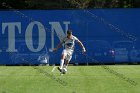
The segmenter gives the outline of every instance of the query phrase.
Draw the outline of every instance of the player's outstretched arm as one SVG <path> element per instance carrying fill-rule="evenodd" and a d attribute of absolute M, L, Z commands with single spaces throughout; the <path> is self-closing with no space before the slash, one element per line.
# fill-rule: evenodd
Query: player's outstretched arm
<path fill-rule="evenodd" d="M 82 49 L 82 52 L 85 53 L 86 51 L 85 47 L 84 46 L 81 41 L 78 41 L 78 43 Z"/>
<path fill-rule="evenodd" d="M 53 49 L 53 52 L 56 52 L 62 45 L 62 43 L 59 43 L 56 48 Z"/>

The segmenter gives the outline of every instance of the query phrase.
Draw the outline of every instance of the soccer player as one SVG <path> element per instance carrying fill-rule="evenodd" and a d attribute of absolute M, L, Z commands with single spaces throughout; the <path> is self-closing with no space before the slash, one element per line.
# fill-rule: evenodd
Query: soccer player
<path fill-rule="evenodd" d="M 82 49 L 82 52 L 85 53 L 86 51 L 85 47 L 83 45 L 80 40 L 76 37 L 72 35 L 72 30 L 68 30 L 67 32 L 67 36 L 63 38 L 63 40 L 58 44 L 56 48 L 53 49 L 53 52 L 57 51 L 63 44 L 64 46 L 64 48 L 62 52 L 60 63 L 60 67 L 58 67 L 58 69 L 62 74 L 62 70 L 65 69 L 67 72 L 67 67 L 72 57 L 73 51 L 74 53 L 75 41 L 79 44 Z M 64 63 L 65 60 L 65 65 Z"/>

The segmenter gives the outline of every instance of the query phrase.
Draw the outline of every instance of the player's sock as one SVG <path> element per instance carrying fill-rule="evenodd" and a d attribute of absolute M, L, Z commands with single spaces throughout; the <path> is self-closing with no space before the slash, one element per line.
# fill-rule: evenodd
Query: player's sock
<path fill-rule="evenodd" d="M 63 68 L 64 60 L 65 59 L 61 59 L 60 64 L 60 69 L 62 69 Z"/>

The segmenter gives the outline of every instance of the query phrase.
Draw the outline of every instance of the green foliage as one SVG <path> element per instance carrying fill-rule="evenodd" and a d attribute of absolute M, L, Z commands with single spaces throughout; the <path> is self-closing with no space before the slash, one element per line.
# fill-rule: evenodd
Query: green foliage
<path fill-rule="evenodd" d="M 5 5 L 9 6 L 15 9 L 26 9 L 27 7 L 27 3 L 26 5 L 25 0 L 0 0 L 0 9 L 8 9 L 8 7 L 4 6 L 3 7 L 3 3 L 5 3 Z"/>
<path fill-rule="evenodd" d="M 140 7 L 140 1 L 138 0 L 0 0 L 0 4 L 3 4 L 1 3 L 5 2 L 16 9 L 78 9 L 85 8 L 83 9 L 90 8 L 131 8 Z M 0 9 L 8 9 L 2 6 L 0 6 Z"/>

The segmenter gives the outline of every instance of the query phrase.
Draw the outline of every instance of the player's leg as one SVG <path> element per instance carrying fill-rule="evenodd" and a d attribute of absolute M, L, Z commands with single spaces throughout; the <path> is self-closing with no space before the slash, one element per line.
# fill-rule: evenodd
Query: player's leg
<path fill-rule="evenodd" d="M 58 67 L 58 70 L 61 72 L 63 68 L 64 64 L 64 62 L 66 55 L 67 55 L 66 50 L 63 50 L 61 57 L 60 63 L 60 67 Z"/>
<path fill-rule="evenodd" d="M 65 61 L 66 54 L 62 54 L 61 56 L 60 65 L 60 69 L 62 69 L 64 64 L 64 59 Z"/>
<path fill-rule="evenodd" d="M 72 58 L 73 50 L 69 50 L 68 52 L 67 50 L 67 55 L 64 67 L 65 68 L 67 69 L 69 63 Z"/>
<path fill-rule="evenodd" d="M 64 68 L 66 68 L 67 70 L 68 65 L 70 61 L 71 60 L 66 60 L 65 63 Z"/>
<path fill-rule="evenodd" d="M 66 74 L 68 70 L 67 69 L 69 63 L 71 59 L 71 58 L 67 60 L 65 60 L 65 63 L 63 67 L 63 72 L 61 73 Z"/>
<path fill-rule="evenodd" d="M 67 71 L 67 68 L 70 61 L 72 57 L 72 55 L 67 55 L 65 62 L 65 64 L 63 68 L 65 70 L 64 75 Z"/>

